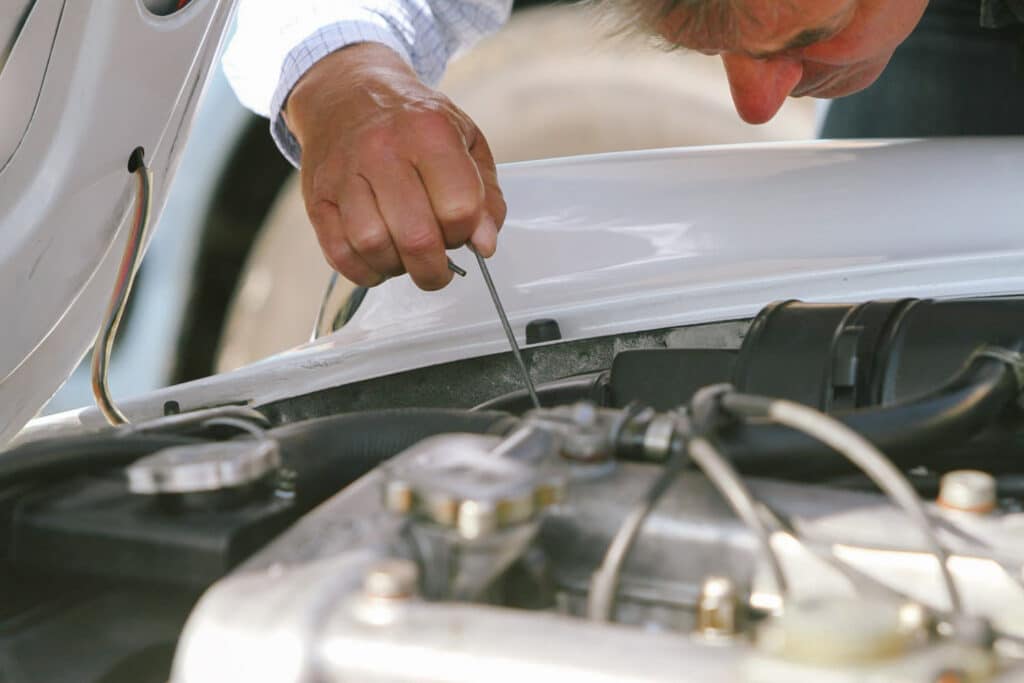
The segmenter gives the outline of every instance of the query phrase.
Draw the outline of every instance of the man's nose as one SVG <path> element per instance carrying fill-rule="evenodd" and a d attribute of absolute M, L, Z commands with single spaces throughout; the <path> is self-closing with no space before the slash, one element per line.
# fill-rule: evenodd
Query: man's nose
<path fill-rule="evenodd" d="M 740 55 L 723 54 L 722 58 L 730 85 L 731 94 L 737 111 L 741 118 L 748 123 L 755 124 L 765 123 L 774 117 L 786 99 L 803 77 L 803 69 L 800 61 L 783 57 L 772 57 L 764 59 L 757 59 Z"/>

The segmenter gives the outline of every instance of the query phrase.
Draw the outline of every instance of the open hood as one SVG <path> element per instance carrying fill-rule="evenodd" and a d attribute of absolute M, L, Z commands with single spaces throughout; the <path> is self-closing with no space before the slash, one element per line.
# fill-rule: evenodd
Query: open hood
<path fill-rule="evenodd" d="M 1024 166 L 1024 138 L 997 138 L 789 143 L 658 150 L 525 162 L 498 168 L 510 211 L 490 268 L 520 342 L 529 321 L 550 318 L 558 321 L 563 342 L 750 318 L 770 302 L 793 299 L 823 302 L 913 298 L 956 298 L 1018 295 L 1024 291 L 1024 242 L 1020 223 L 1024 197 L 1017 189 L 1018 169 Z M 169 400 L 184 412 L 227 404 L 282 405 L 302 396 L 315 405 L 321 392 L 336 388 L 347 396 L 360 394 L 363 382 L 410 371 L 509 352 L 491 300 L 469 253 L 458 249 L 451 258 L 471 272 L 439 292 L 420 292 L 408 278 L 395 278 L 372 290 L 346 326 L 309 344 L 234 371 L 155 391 L 118 402 L 132 422 L 161 417 Z M 105 420 L 94 407 L 37 419 L 18 437 L 22 441 L 107 428 Z M 535 382 L 558 379 L 560 365 L 534 365 Z"/>
<path fill-rule="evenodd" d="M 72 372 L 94 339 L 112 286 L 134 209 L 134 181 L 127 169 L 128 156 L 140 146 L 153 173 L 152 224 L 157 221 L 190 125 L 233 8 L 234 0 L 97 0 L 90 2 L 13 0 L 0 13 L 0 216 L 0 315 L 4 329 L 0 337 L 0 444 L 5 443 L 34 415 Z"/>

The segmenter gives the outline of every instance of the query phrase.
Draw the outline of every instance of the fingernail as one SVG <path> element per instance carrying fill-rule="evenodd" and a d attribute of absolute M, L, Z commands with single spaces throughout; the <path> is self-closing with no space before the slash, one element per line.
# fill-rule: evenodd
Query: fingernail
<path fill-rule="evenodd" d="M 489 214 L 485 213 L 479 225 L 472 235 L 470 241 L 480 255 L 486 258 L 490 257 L 496 252 L 497 232 L 497 227 L 493 219 Z"/>

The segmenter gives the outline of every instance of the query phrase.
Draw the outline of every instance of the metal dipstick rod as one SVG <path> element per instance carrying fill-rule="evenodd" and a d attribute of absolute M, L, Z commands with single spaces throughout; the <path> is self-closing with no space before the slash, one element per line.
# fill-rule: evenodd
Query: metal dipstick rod
<path fill-rule="evenodd" d="M 471 245 L 466 245 L 476 258 L 479 268 L 487 286 L 491 298 L 499 317 L 516 362 L 519 368 L 526 388 L 529 394 L 531 401 L 535 408 L 540 408 L 540 402 L 531 377 L 524 361 L 513 331 L 487 266 L 485 260 Z M 466 276 L 466 271 L 455 264 L 449 258 L 448 263 L 449 269 L 461 276 Z"/>

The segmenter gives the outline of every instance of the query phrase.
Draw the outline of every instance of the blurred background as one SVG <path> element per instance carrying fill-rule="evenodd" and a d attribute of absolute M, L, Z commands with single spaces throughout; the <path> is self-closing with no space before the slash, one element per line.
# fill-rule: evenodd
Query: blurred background
<path fill-rule="evenodd" d="M 117 399 L 246 365 L 309 340 L 330 274 L 303 209 L 295 170 L 280 156 L 269 135 L 267 121 L 241 109 L 219 69 L 207 90 L 167 202 L 141 270 L 113 353 L 110 388 Z M 661 51 L 639 36 L 611 35 L 589 5 L 559 5 L 519 1 L 508 26 L 454 61 L 441 87 L 484 131 L 499 163 L 570 155 L 649 148 L 814 138 L 819 114 L 812 100 L 790 100 L 772 122 L 761 127 L 744 124 L 734 112 L 720 60 L 691 53 Z M 85 363 L 43 411 L 50 414 L 93 402 Z M 342 280 L 330 295 L 326 318 L 333 321 L 353 290 Z"/>

